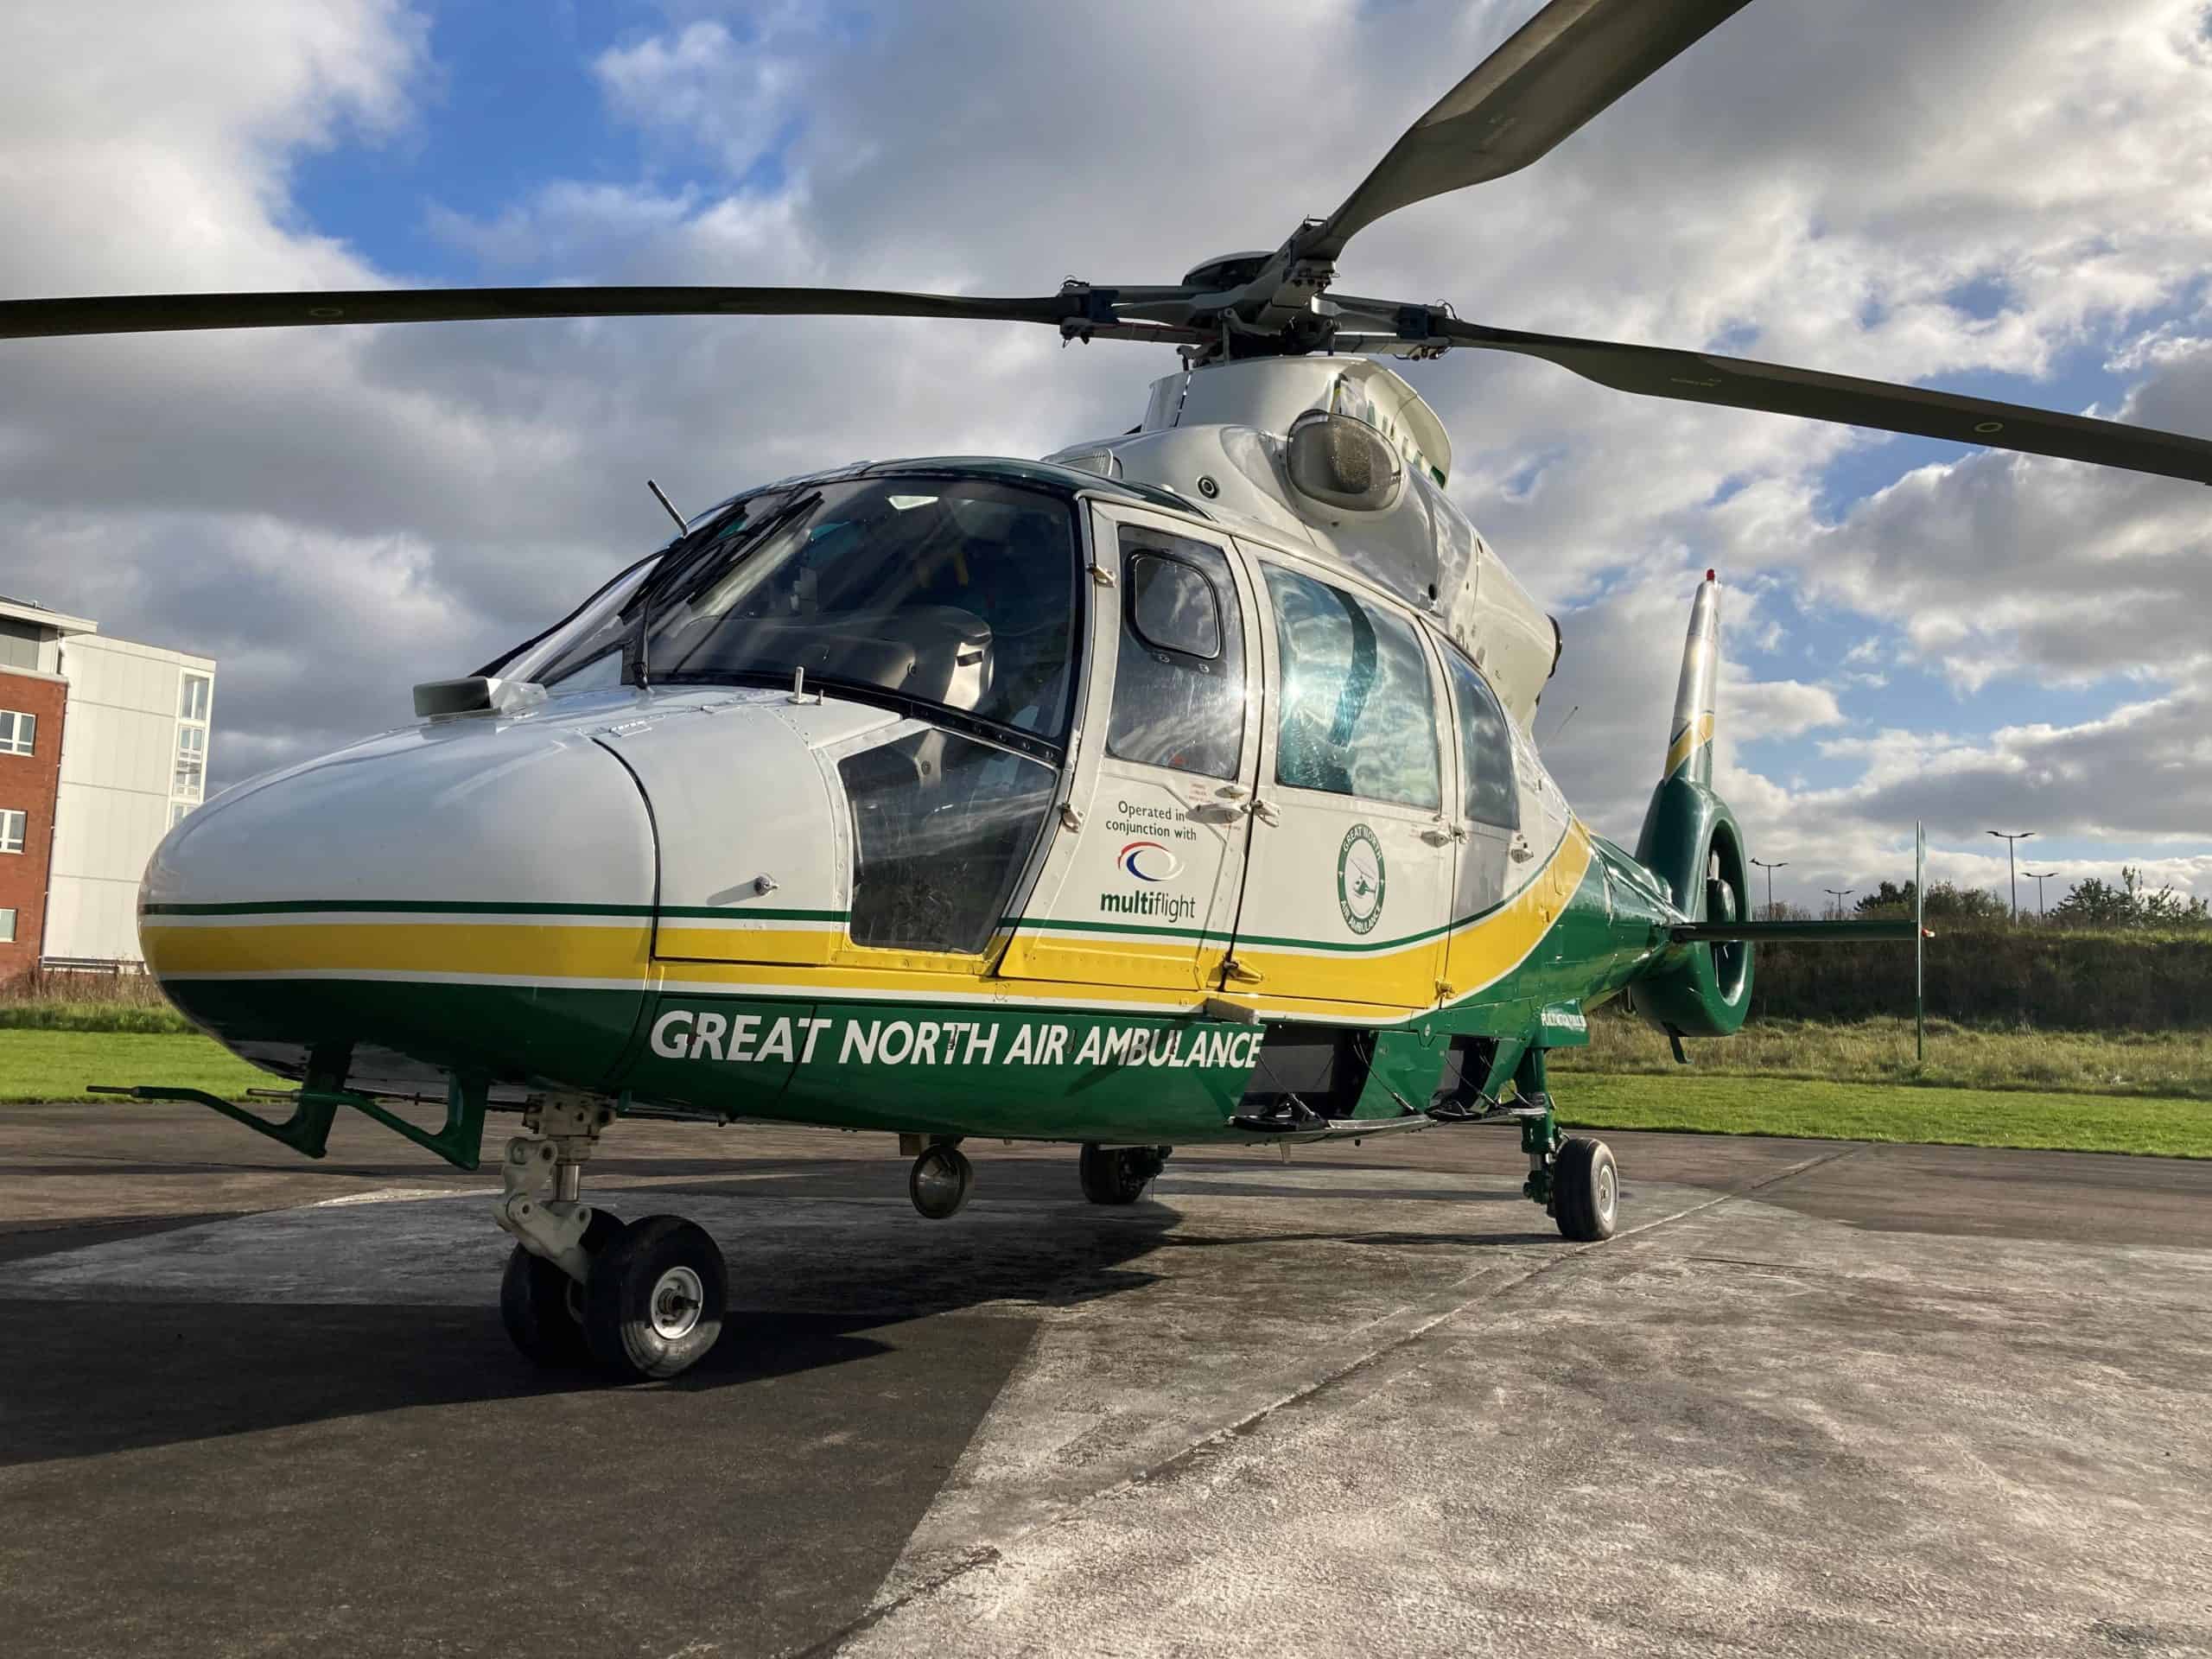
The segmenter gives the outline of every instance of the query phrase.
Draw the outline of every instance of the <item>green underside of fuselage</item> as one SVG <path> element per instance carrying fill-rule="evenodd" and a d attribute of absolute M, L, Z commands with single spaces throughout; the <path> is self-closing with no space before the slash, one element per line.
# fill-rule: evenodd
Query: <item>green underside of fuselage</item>
<path fill-rule="evenodd" d="M 241 1056 L 295 1078 L 343 1063 L 350 1087 L 443 1090 L 447 1079 L 622 1096 L 634 1104 L 718 1121 L 743 1118 L 907 1133 L 1178 1144 L 1243 1138 L 1227 1122 L 1263 1067 L 1261 1025 L 1108 1007 L 1071 998 L 1067 1006 L 988 1004 L 709 991 L 308 977 L 170 980 L 164 988 L 194 1020 Z M 1354 1115 L 1382 1120 L 1428 1105 L 1455 1036 L 1494 1037 L 1503 1065 L 1522 1049 L 1586 1041 L 1578 1016 L 1651 967 L 1649 918 L 1608 907 L 1599 857 L 1570 903 L 1524 961 L 1478 995 L 1404 1019 L 1346 1001 L 1341 1020 L 1374 1032 L 1372 1076 Z M 1347 988 L 1357 990 L 1357 968 L 1347 964 Z"/>

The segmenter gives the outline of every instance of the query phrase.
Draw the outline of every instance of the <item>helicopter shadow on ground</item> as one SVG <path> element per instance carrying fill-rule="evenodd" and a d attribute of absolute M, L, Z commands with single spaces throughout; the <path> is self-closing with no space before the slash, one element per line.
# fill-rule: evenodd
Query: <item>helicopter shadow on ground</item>
<path fill-rule="evenodd" d="M 147 1298 L 89 1285 L 79 1297 L 0 1300 L 0 1467 L 432 1406 L 506 1401 L 604 1390 L 608 1385 L 588 1369 L 540 1370 L 513 1351 L 501 1327 L 495 1278 L 474 1264 L 461 1270 L 485 1278 L 481 1306 Z M 778 1212 L 791 1198 L 820 1197 L 779 1181 L 619 1188 L 604 1195 L 626 1217 L 685 1211 L 708 1198 L 730 1271 L 730 1308 L 721 1342 L 688 1375 L 644 1391 L 744 1391 L 795 1375 L 824 1373 L 913 1349 L 924 1325 L 987 1302 L 1014 1305 L 960 1323 L 990 1327 L 988 1341 L 963 1340 L 960 1349 L 996 1353 L 1014 1332 L 1018 1352 L 1036 1324 L 1020 1306 L 1059 1307 L 1149 1285 L 1160 1276 L 1127 1265 L 1154 1250 L 1179 1217 L 1158 1204 L 1099 1213 L 1077 1201 L 1045 1228 L 979 1213 L 980 1227 L 934 1224 L 879 1205 L 853 1205 L 851 1225 L 779 1226 Z M 157 1245 L 155 1224 L 92 1221 L 69 1230 L 85 1243 L 124 1237 Z M 830 1196 L 849 1196 L 855 1174 L 880 1175 L 882 1166 L 824 1173 L 820 1185 Z"/>
<path fill-rule="evenodd" d="M 1072 1160 L 996 1157 L 980 1161 L 978 1199 L 949 1223 L 928 1223 L 905 1208 L 903 1169 L 884 1159 L 743 1160 L 722 1172 L 698 1160 L 608 1160 L 608 1175 L 669 1172 L 695 1179 L 605 1187 L 593 1196 L 628 1220 L 658 1212 L 702 1214 L 728 1261 L 730 1311 L 722 1342 L 688 1376 L 647 1389 L 743 1393 L 785 1377 L 831 1373 L 911 1347 L 924 1325 L 945 1319 L 990 1330 L 989 1351 L 1051 1311 L 1144 1288 L 1175 1274 L 1178 1255 L 1319 1244 L 1358 1248 L 1471 1249 L 1560 1243 L 1553 1232 L 1313 1228 L 1217 1236 L 1189 1227 L 1184 1201 L 1254 1198 L 1322 1205 L 1345 1198 L 1442 1201 L 1521 1199 L 1518 1192 L 1296 1185 L 1193 1167 L 1192 1192 L 1120 1207 L 1094 1207 L 1078 1196 Z M 475 1263 L 453 1269 L 482 1277 L 483 1301 L 475 1306 L 400 1301 L 314 1302 L 138 1297 L 88 1285 L 80 1296 L 0 1301 L 0 1467 L 440 1405 L 525 1400 L 604 1390 L 590 1371 L 541 1371 L 514 1352 L 499 1325 L 496 1278 Z M 125 1238 L 158 1248 L 158 1233 L 210 1218 L 95 1217 L 41 1235 L 39 1255 Z M 334 1224 L 374 1227 L 383 1205 L 330 1211 Z M 426 1205 L 467 1204 L 461 1192 Z"/>

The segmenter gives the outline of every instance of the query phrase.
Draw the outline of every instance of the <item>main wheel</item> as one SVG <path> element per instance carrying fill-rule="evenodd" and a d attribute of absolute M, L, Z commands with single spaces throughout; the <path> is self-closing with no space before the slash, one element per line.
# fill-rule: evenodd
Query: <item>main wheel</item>
<path fill-rule="evenodd" d="M 1160 1173 L 1171 1147 L 1106 1147 L 1095 1143 L 1084 1143 L 1079 1157 L 1079 1173 L 1083 1192 L 1089 1201 L 1100 1205 L 1126 1205 L 1137 1202 L 1146 1187 Z"/>
<path fill-rule="evenodd" d="M 703 1229 L 681 1217 L 664 1215 L 647 1217 L 629 1226 L 594 1262 L 591 1278 L 583 1289 L 582 1327 L 591 1354 L 604 1367 L 627 1379 L 659 1379 L 677 1376 L 705 1356 L 719 1338 L 727 1304 L 727 1272 L 721 1252 Z"/>
<path fill-rule="evenodd" d="M 1616 1161 L 1609 1147 L 1601 1141 L 1580 1136 L 1566 1139 L 1557 1155 L 1553 1173 L 1555 1216 L 1560 1232 L 1574 1242 L 1598 1242 L 1611 1237 L 1616 1230 L 1618 1185 Z"/>
<path fill-rule="evenodd" d="M 925 1149 L 914 1160 L 910 1170 L 910 1197 L 918 1213 L 930 1219 L 947 1219 L 963 1207 L 972 1188 L 975 1175 L 971 1161 L 954 1146 L 938 1143 Z"/>
<path fill-rule="evenodd" d="M 582 1327 L 582 1287 L 556 1265 L 517 1244 L 511 1253 L 502 1280 L 500 1300 L 501 1320 L 517 1349 L 534 1363 L 545 1367 L 582 1366 L 592 1358 Z M 611 1212 L 594 1209 L 582 1240 L 587 1254 L 595 1258 L 624 1230 L 622 1223 Z"/>

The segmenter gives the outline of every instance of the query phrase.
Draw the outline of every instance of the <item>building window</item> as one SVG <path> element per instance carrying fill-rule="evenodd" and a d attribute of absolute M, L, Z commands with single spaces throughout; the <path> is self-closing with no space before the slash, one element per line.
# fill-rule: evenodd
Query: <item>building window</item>
<path fill-rule="evenodd" d="M 170 801 L 169 805 L 169 828 L 173 830 L 184 822 L 186 814 L 191 811 L 193 804 L 189 801 Z"/>
<path fill-rule="evenodd" d="M 204 723 L 208 720 L 212 681 L 207 676 L 186 672 L 181 678 L 179 716 L 181 720 Z"/>
<path fill-rule="evenodd" d="M 0 710 L 0 752 L 28 755 L 34 752 L 36 716 L 28 712 Z"/>
<path fill-rule="evenodd" d="M 0 810 L 0 853 L 20 854 L 24 850 L 27 831 L 27 812 L 20 810 Z"/>
<path fill-rule="evenodd" d="M 200 796 L 203 785 L 207 733 L 204 727 L 181 726 L 179 729 L 172 794 L 196 801 Z"/>
<path fill-rule="evenodd" d="M 16 910 L 13 908 L 0 908 L 0 944 L 13 943 L 16 937 Z"/>

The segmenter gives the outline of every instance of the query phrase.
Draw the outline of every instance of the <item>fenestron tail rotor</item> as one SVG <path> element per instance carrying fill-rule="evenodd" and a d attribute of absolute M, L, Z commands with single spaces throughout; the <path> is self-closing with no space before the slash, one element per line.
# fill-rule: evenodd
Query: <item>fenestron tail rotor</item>
<path fill-rule="evenodd" d="M 1402 207 L 1502 176 L 1532 163 L 1748 3 L 1748 0 L 1552 0 L 1410 127 L 1333 213 L 1304 225 L 1274 251 L 1203 262 L 1181 284 L 1109 285 L 1071 281 L 1047 296 L 990 297 L 822 287 L 559 287 L 99 296 L 0 302 L 0 339 L 119 333 L 583 317 L 750 315 L 872 317 L 1018 322 L 1056 327 L 1065 340 L 1126 339 L 1183 345 L 1192 363 L 1330 350 L 1431 357 L 1457 346 L 1541 358 L 1615 391 L 1795 416 L 2212 483 L 2212 441 L 1943 391 L 1698 352 L 1517 331 L 1461 320 L 1447 308 L 1331 296 L 1337 259 L 1356 232 Z"/>

